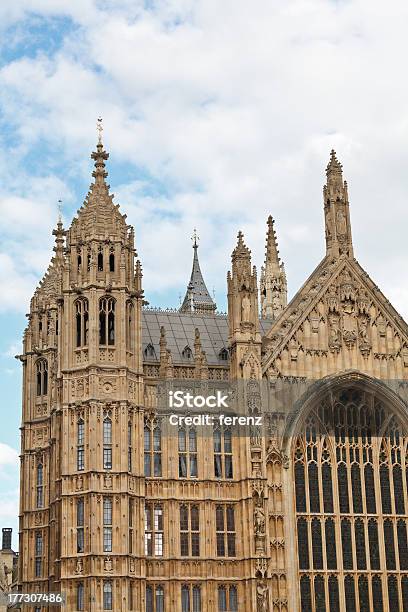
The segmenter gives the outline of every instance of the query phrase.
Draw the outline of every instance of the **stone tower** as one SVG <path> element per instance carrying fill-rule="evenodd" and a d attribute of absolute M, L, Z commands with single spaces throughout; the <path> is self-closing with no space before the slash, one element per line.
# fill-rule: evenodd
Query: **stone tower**
<path fill-rule="evenodd" d="M 111 599 L 114 610 L 129 610 L 130 582 L 131 570 L 130 553 L 140 557 L 143 551 L 142 542 L 132 533 L 142 529 L 140 503 L 141 483 L 137 476 L 143 472 L 140 455 L 133 452 L 143 441 L 143 419 L 140 415 L 142 382 L 141 345 L 141 312 L 143 299 L 140 262 L 135 262 L 134 233 L 115 204 L 106 181 L 105 162 L 108 156 L 100 140 L 92 157 L 95 162 L 94 179 L 84 203 L 68 231 L 64 231 L 60 221 L 54 233 L 56 238 L 55 255 L 45 276 L 32 299 L 22 359 L 24 366 L 20 527 L 20 582 L 23 593 L 37 587 L 42 591 L 55 590 L 66 593 L 69 610 L 101 610 Z"/>

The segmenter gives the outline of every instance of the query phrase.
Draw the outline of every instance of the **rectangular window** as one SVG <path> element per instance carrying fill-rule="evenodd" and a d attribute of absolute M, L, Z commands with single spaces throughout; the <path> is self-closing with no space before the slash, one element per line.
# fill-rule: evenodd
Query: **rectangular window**
<path fill-rule="evenodd" d="M 201 588 L 197 585 L 192 586 L 190 585 L 183 585 L 181 588 L 181 596 L 182 612 L 201 612 Z"/>
<path fill-rule="evenodd" d="M 103 552 L 112 552 L 112 498 L 108 497 L 104 497 L 103 502 Z"/>
<path fill-rule="evenodd" d="M 103 587 L 103 609 L 106 610 L 113 610 L 113 601 L 112 586 L 112 582 L 108 581 L 105 581 Z"/>
<path fill-rule="evenodd" d="M 112 469 L 112 423 L 111 418 L 107 417 L 104 419 L 103 426 L 103 469 Z"/>
<path fill-rule="evenodd" d="M 131 472 L 132 470 L 132 424 L 128 422 L 128 471 Z"/>
<path fill-rule="evenodd" d="M 217 556 L 224 557 L 226 556 L 231 557 L 236 557 L 235 536 L 235 524 L 234 509 L 232 506 L 216 505 L 216 532 Z"/>
<path fill-rule="evenodd" d="M 77 502 L 77 552 L 81 553 L 84 552 L 84 502 L 83 498 L 79 498 Z"/>
<path fill-rule="evenodd" d="M 103 465 L 104 469 L 112 469 L 112 448 L 104 448 L 103 451 Z"/>
<path fill-rule="evenodd" d="M 84 609 L 84 584 L 80 582 L 77 586 L 77 610 L 79 611 L 83 611 Z"/>
<path fill-rule="evenodd" d="M 230 586 L 220 586 L 218 589 L 218 612 L 237 612 L 238 610 L 237 588 L 234 584 Z"/>
<path fill-rule="evenodd" d="M 233 479 L 232 447 L 232 443 L 231 430 L 227 428 L 219 429 L 221 428 L 215 428 L 213 436 L 214 462 L 214 474 L 216 478 Z"/>
<path fill-rule="evenodd" d="M 41 577 L 42 573 L 42 566 L 43 544 L 43 538 L 41 533 L 37 532 L 35 535 L 35 577 Z"/>
<path fill-rule="evenodd" d="M 85 427 L 84 422 L 80 419 L 77 424 L 77 470 L 80 471 L 84 470 L 84 449 L 85 431 Z"/>
<path fill-rule="evenodd" d="M 180 506 L 180 552 L 181 556 L 200 556 L 200 538 L 199 515 L 199 507 L 195 505 L 190 506 L 184 504 Z"/>
<path fill-rule="evenodd" d="M 164 612 L 164 588 L 160 585 L 147 585 L 146 588 L 146 612 Z"/>
<path fill-rule="evenodd" d="M 162 476 L 161 443 L 161 433 L 160 424 L 149 421 L 145 421 L 144 434 L 144 474 L 147 478 L 152 476 L 157 477 Z"/>
<path fill-rule="evenodd" d="M 133 501 L 135 501 L 131 498 L 129 498 L 129 514 L 128 518 L 129 526 L 128 534 L 129 542 L 129 553 L 132 554 L 133 550 L 133 508 L 134 506 Z"/>
<path fill-rule="evenodd" d="M 162 506 L 158 504 L 146 503 L 145 508 L 145 554 L 148 556 L 163 556 L 163 543 L 164 538 L 163 527 L 163 511 Z"/>

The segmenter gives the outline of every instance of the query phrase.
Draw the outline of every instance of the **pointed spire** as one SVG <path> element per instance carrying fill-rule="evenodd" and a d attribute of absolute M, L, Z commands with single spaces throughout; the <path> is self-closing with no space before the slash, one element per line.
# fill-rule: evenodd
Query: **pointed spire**
<path fill-rule="evenodd" d="M 216 311 L 216 305 L 209 293 L 204 281 L 200 267 L 198 256 L 198 243 L 199 239 L 195 228 L 192 238 L 194 254 L 193 255 L 193 263 L 192 270 L 186 293 L 182 304 L 180 308 L 180 312 L 195 312 L 212 313 Z"/>
<path fill-rule="evenodd" d="M 326 169 L 326 184 L 323 189 L 326 236 L 326 245 L 327 255 L 338 257 L 342 254 L 353 258 L 353 252 L 349 206 L 347 184 L 343 179 L 342 168 L 342 164 L 337 160 L 336 152 L 332 149 L 329 162 Z"/>
<path fill-rule="evenodd" d="M 53 249 L 55 253 L 55 258 L 59 261 L 63 260 L 65 240 L 66 231 L 63 229 L 63 225 L 60 216 L 56 228 L 51 232 L 55 237 L 55 245 Z"/>
<path fill-rule="evenodd" d="M 276 233 L 274 229 L 274 220 L 270 214 L 267 221 L 268 228 L 267 233 L 265 262 L 262 268 L 260 281 L 261 303 L 261 308 L 262 318 L 276 318 L 287 305 L 287 284 L 285 271 L 283 262 L 280 261 Z"/>

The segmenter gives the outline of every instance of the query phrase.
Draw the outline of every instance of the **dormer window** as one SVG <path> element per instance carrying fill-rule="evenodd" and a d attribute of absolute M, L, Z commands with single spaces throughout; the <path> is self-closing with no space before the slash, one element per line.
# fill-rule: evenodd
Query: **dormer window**
<path fill-rule="evenodd" d="M 191 359 L 193 355 L 192 352 L 191 348 L 187 345 L 183 350 L 182 353 L 182 357 L 186 359 Z"/>
<path fill-rule="evenodd" d="M 224 346 L 219 353 L 219 359 L 223 361 L 227 361 L 229 357 L 229 353 L 227 349 Z"/>
<path fill-rule="evenodd" d="M 153 345 L 149 343 L 146 347 L 144 351 L 144 354 L 147 359 L 156 359 L 156 353 L 154 348 Z"/>

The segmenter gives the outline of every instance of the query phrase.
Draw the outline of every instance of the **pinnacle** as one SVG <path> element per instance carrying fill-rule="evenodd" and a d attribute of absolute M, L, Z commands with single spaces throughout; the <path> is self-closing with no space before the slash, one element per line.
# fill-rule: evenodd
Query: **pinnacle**
<path fill-rule="evenodd" d="M 342 173 L 342 164 L 338 161 L 336 153 L 334 149 L 332 149 L 330 155 L 330 159 L 328 164 L 326 168 L 326 174 L 328 178 L 333 174 L 338 175 L 341 177 Z"/>
<path fill-rule="evenodd" d="M 95 178 L 95 184 L 100 184 L 105 183 L 105 179 L 108 175 L 105 169 L 105 161 L 109 158 L 109 154 L 104 149 L 102 142 L 98 142 L 96 149 L 96 151 L 92 152 L 91 157 L 95 162 L 95 169 L 91 175 Z"/>

